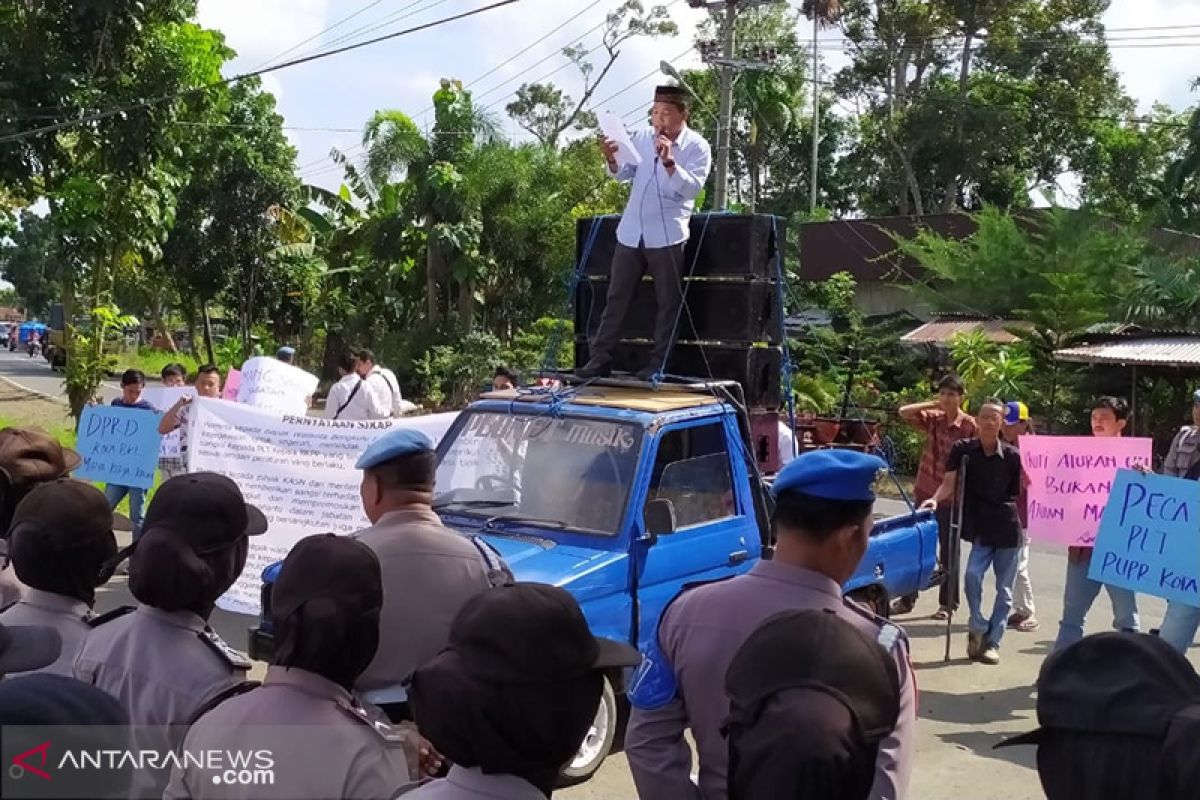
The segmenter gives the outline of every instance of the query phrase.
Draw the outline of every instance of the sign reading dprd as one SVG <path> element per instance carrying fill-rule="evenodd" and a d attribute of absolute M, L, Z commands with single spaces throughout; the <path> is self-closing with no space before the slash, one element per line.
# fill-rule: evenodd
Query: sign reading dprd
<path fill-rule="evenodd" d="M 1144 475 L 1132 470 L 1120 470 L 1114 482 L 1109 502 L 1104 510 L 1088 577 L 1098 581 L 1200 607 L 1200 482 L 1150 474 Z"/>
<path fill-rule="evenodd" d="M 147 489 L 153 485 L 160 444 L 158 425 L 160 415 L 150 410 L 109 406 L 90 406 L 85 408 L 80 421 L 77 449 L 84 462 L 73 472 L 76 478 Z"/>

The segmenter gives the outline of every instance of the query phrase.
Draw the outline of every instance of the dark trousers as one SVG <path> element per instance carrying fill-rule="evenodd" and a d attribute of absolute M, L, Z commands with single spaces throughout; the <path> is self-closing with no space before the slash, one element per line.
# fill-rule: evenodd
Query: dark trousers
<path fill-rule="evenodd" d="M 591 344 L 590 363 L 597 365 L 606 365 L 612 360 L 612 352 L 620 338 L 621 329 L 631 303 L 644 275 L 648 272 L 653 279 L 657 307 L 653 349 L 647 366 L 659 370 L 664 369 L 682 302 L 682 268 L 686 243 L 661 248 L 629 247 L 618 243 L 612 262 L 606 305 L 598 330 Z"/>
<path fill-rule="evenodd" d="M 963 566 L 961 562 L 961 540 L 957 541 L 952 565 L 950 554 L 950 536 L 951 510 L 948 504 L 941 504 L 936 513 L 938 522 L 939 554 L 941 563 L 945 573 L 945 578 L 939 588 L 939 606 L 949 609 L 958 607 L 960 600 L 960 589 Z"/>

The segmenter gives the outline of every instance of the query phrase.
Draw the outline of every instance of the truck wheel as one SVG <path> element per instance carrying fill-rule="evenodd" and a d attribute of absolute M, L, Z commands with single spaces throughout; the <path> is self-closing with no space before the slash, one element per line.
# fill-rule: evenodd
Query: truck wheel
<path fill-rule="evenodd" d="M 890 618 L 890 603 L 886 590 L 876 584 L 853 591 L 848 595 L 849 599 L 860 604 L 876 615 L 885 619 Z"/>
<path fill-rule="evenodd" d="M 611 751 L 618 723 L 618 709 L 615 693 L 610 679 L 606 676 L 604 680 L 603 692 L 594 720 L 575 757 L 561 772 L 560 781 L 561 785 L 574 785 L 587 780 L 598 770 Z"/>

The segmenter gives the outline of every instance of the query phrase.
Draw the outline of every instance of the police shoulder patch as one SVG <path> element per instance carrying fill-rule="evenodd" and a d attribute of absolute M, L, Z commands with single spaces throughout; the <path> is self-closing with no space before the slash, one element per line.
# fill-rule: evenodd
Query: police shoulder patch
<path fill-rule="evenodd" d="M 406 731 L 402 728 L 391 724 L 370 714 L 363 706 L 355 702 L 338 699 L 336 703 L 339 710 L 355 721 L 368 727 L 378 736 L 386 742 L 397 745 L 404 744 L 408 738 Z"/>
<path fill-rule="evenodd" d="M 189 727 L 204 715 L 218 706 L 225 701 L 232 698 L 248 692 L 261 686 L 261 682 L 254 680 L 247 680 L 237 682 L 218 693 L 201 705 L 193 714 L 188 722 Z"/>
<path fill-rule="evenodd" d="M 131 605 L 129 606 L 122 606 L 105 613 L 104 614 L 94 615 L 89 619 L 85 620 L 90 627 L 95 628 L 131 613 L 137 608 Z"/>
<path fill-rule="evenodd" d="M 252 662 L 247 655 L 231 647 L 214 631 L 207 627 L 198 633 L 199 638 L 225 662 L 234 670 L 250 670 Z"/>

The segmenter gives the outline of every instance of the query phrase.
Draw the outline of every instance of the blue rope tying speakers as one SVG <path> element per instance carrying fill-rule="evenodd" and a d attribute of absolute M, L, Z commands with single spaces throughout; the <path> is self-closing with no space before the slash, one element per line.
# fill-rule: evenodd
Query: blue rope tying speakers
<path fill-rule="evenodd" d="M 664 378 L 666 366 L 669 361 L 678 333 L 678 327 L 684 311 L 687 307 L 687 296 L 693 274 L 701 253 L 708 225 L 714 214 L 723 212 L 709 212 L 705 217 L 694 255 L 686 277 L 683 283 L 681 300 L 672 329 L 663 361 L 657 368 L 651 380 L 652 386 L 657 387 Z M 708 379 L 712 380 L 711 369 Z M 664 233 L 665 231 L 665 214 L 664 216 Z M 703 345 L 700 349 L 703 353 Z"/>
<path fill-rule="evenodd" d="M 543 375 L 558 368 L 558 352 L 561 347 L 562 338 L 574 305 L 575 293 L 585 271 L 600 230 L 602 217 L 596 215 L 593 219 L 578 263 L 568 279 L 563 314 L 563 322 L 555 327 L 549 339 L 541 371 Z"/>
<path fill-rule="evenodd" d="M 791 359 L 789 342 L 786 330 L 785 292 L 787 287 L 785 276 L 782 245 L 778 233 L 778 217 L 771 215 L 772 231 L 776 249 L 776 276 L 778 284 L 778 311 L 783 332 L 782 343 L 783 388 L 786 393 L 788 419 L 793 441 L 793 456 L 798 455 L 798 445 L 796 431 L 795 402 L 793 385 L 793 372 L 794 366 Z"/>

